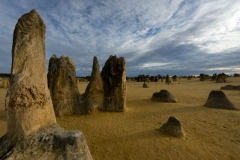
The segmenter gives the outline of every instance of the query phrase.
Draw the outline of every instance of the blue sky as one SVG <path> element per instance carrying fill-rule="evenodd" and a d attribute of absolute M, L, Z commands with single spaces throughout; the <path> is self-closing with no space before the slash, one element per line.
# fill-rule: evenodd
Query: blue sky
<path fill-rule="evenodd" d="M 20 17 L 31 10 L 36 9 L 44 20 L 47 27 L 46 36 L 46 65 L 48 66 L 49 58 L 55 53 L 58 57 L 65 55 L 71 57 L 76 67 L 76 74 L 79 76 L 86 76 L 91 74 L 93 57 L 97 56 L 101 69 L 110 55 L 114 55 L 125 58 L 127 67 L 127 76 L 136 76 L 139 74 L 158 75 L 196 75 L 202 73 L 210 74 L 223 72 L 229 74 L 240 73 L 240 0 L 30 0 L 0 0 L 0 73 L 10 73 L 11 65 L 11 52 L 13 32 L 15 25 Z"/>

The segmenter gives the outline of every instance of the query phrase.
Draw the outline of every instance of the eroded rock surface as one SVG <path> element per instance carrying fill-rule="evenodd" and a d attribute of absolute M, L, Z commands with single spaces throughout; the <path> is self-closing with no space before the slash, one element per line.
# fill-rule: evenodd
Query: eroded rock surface
<path fill-rule="evenodd" d="M 118 58 L 115 56 L 110 56 L 108 60 L 106 62 L 102 70 L 101 75 L 103 83 L 104 93 L 104 99 L 103 106 L 101 109 L 105 111 L 124 111 L 126 106 L 126 63 L 124 58 L 122 57 Z"/>
<path fill-rule="evenodd" d="M 5 107 L 7 120 L 7 132 L 4 136 L 0 138 L 0 159 L 16 159 L 20 160 L 27 159 L 86 159 L 92 159 L 92 158 L 84 137 L 80 131 L 66 131 L 59 127 L 56 121 L 50 93 L 47 86 L 47 80 L 45 60 L 45 25 L 42 19 L 36 10 L 32 10 L 32 11 L 24 15 L 19 19 L 14 31 L 12 51 L 12 64 L 10 81 L 10 85 L 6 97 Z"/>
<path fill-rule="evenodd" d="M 160 90 L 162 91 L 153 93 L 152 98 L 153 101 L 165 102 L 169 102 L 176 103 L 177 101 L 177 100 L 169 91 L 165 90 Z"/>
<path fill-rule="evenodd" d="M 75 113 L 79 110 L 80 110 L 80 96 L 77 85 L 76 78 L 75 66 L 71 58 L 66 56 L 62 56 L 58 59 L 55 54 L 50 58 L 49 62 L 47 78 L 48 78 L 48 87 L 50 91 L 54 109 L 56 116 L 60 116 L 71 115 Z"/>
<path fill-rule="evenodd" d="M 49 160 L 53 160 L 57 159 L 64 160 L 62 159 L 69 160 L 77 160 L 81 159 L 86 160 L 91 160 L 92 158 L 89 150 L 87 146 L 87 143 L 83 134 L 79 131 L 67 131 L 61 128 L 58 124 L 56 124 L 49 126 L 45 127 L 32 134 L 25 136 L 21 141 L 17 141 L 13 146 L 8 139 L 7 135 L 3 136 L 0 140 L 0 144 L 5 146 L 0 152 L 0 159 L 7 159 L 12 160 L 10 159 L 23 160 L 30 159 Z M 10 151 L 5 149 L 7 145 L 9 149 L 11 147 Z"/>
<path fill-rule="evenodd" d="M 103 108 L 103 103 L 104 95 L 103 84 L 102 79 L 100 74 L 99 65 L 97 58 L 98 57 L 94 57 L 93 62 L 92 71 L 89 83 L 87 87 L 83 96 L 83 107 L 82 112 L 83 114 L 87 114 L 91 113 L 94 109 L 101 108 Z"/>
<path fill-rule="evenodd" d="M 223 91 L 219 90 L 212 90 L 209 95 L 207 101 L 204 105 L 204 106 L 212 108 L 227 109 L 233 110 L 237 110 L 237 109 L 230 101 L 226 96 Z"/>

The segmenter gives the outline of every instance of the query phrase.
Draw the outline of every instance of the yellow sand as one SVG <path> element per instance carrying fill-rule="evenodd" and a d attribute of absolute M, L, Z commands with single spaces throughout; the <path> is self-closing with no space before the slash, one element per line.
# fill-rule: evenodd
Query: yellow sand
<path fill-rule="evenodd" d="M 96 112 L 92 115 L 82 116 L 72 116 L 57 118 L 58 123 L 64 128 L 68 130 L 81 130 L 86 137 L 89 148 L 94 159 L 104 160 L 139 159 L 143 160 L 170 159 L 238 159 L 240 158 L 240 111 L 225 110 L 208 108 L 203 106 L 211 90 L 218 90 L 222 86 L 229 84 L 236 85 L 240 85 L 240 78 L 227 78 L 228 83 L 216 83 L 209 80 L 200 82 L 198 78 L 193 79 L 189 81 L 186 79 L 182 79 L 172 85 L 167 85 L 163 82 L 149 82 L 150 88 L 142 88 L 143 83 L 131 82 L 127 82 L 127 111 L 117 113 L 101 112 Z M 155 130 L 167 121 L 168 117 L 172 115 L 176 117 L 182 122 L 183 129 L 187 135 L 183 138 L 175 138 Z M 150 100 L 153 93 L 162 89 L 166 89 L 176 97 L 178 101 L 177 103 L 166 103 L 154 102 Z M 6 119 L 4 111 L 4 101 L 6 90 L 1 88 L 0 91 L 0 137 L 6 133 Z M 240 91 L 223 91 L 226 95 L 235 106 L 240 109 Z M 79 91 L 83 93 L 88 83 L 79 83 Z"/>

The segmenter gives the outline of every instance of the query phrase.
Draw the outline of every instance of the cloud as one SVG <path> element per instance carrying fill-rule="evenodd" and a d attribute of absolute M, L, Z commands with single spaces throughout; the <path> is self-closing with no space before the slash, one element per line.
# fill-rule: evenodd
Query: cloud
<path fill-rule="evenodd" d="M 0 72 L 8 72 L 11 65 L 11 44 L 13 30 L 17 21 L 20 16 L 34 8 L 38 10 L 47 25 L 46 40 L 47 64 L 49 58 L 55 53 L 59 58 L 62 54 L 72 57 L 76 67 L 77 76 L 83 76 L 90 75 L 93 56 L 97 55 L 101 68 L 110 55 L 115 55 L 125 57 L 127 64 L 127 75 L 148 74 L 167 73 L 183 75 L 192 74 L 198 74 L 205 71 L 209 73 L 216 71 L 221 72 L 226 71 L 230 73 L 239 72 L 240 65 L 235 61 L 240 59 L 240 12 L 238 8 L 240 1 L 235 0 L 231 1 L 219 0 L 214 0 L 210 1 L 204 0 L 199 1 L 191 0 L 134 0 L 130 1 L 126 0 L 93 0 L 83 1 L 73 0 L 69 1 L 59 0 L 51 0 L 53 1 L 41 0 L 30 1 L 24 0 L 12 0 L 1 2 L 0 9 L 0 21 L 5 23 L 0 24 L 0 51 L 1 55 L 0 64 Z"/>

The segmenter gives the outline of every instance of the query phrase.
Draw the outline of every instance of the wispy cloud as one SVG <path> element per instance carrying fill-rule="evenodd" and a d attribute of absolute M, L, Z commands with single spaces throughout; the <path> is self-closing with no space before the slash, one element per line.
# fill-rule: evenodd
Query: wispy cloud
<path fill-rule="evenodd" d="M 46 42 L 47 63 L 52 54 L 63 55 L 71 56 L 76 66 L 77 75 L 90 75 L 93 56 L 97 56 L 102 67 L 109 56 L 111 55 L 123 56 L 127 62 L 127 72 L 128 76 L 140 74 L 175 74 L 179 75 L 198 74 L 205 71 L 209 73 L 220 72 L 240 72 L 240 66 L 238 61 L 240 57 L 240 10 L 239 12 L 240 1 L 236 0 L 227 1 L 223 0 L 203 0 L 199 1 L 191 0 L 134 0 L 130 1 L 126 0 L 91 0 L 85 1 L 73 0 L 69 1 L 59 0 L 35 0 L 33 1 L 21 0 L 0 1 L 0 21 L 5 23 L 0 23 L 0 51 L 1 55 L 0 64 L 0 72 L 9 72 L 11 64 L 11 45 L 13 30 L 17 21 L 20 16 L 34 8 L 38 10 L 47 25 Z"/>

